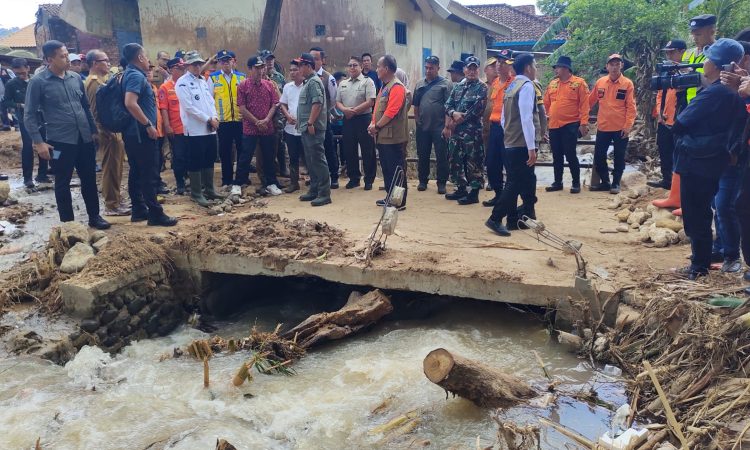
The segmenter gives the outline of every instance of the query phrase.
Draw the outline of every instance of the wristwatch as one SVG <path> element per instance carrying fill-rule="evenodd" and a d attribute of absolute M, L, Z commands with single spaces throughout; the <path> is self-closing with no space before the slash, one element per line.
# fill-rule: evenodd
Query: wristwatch
<path fill-rule="evenodd" d="M 153 125 L 151 121 L 149 119 L 145 125 L 142 125 L 147 129 L 153 127 Z"/>

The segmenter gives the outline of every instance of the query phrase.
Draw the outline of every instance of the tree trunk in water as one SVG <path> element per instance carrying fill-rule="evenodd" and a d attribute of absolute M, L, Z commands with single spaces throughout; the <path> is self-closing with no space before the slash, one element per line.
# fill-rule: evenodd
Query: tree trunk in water
<path fill-rule="evenodd" d="M 525 399 L 533 397 L 538 394 L 525 381 L 479 362 L 455 355 L 444 349 L 440 348 L 429 353 L 425 358 L 423 364 L 423 370 L 428 379 L 452 394 L 469 400 L 481 407 L 509 407 Z"/>
<path fill-rule="evenodd" d="M 388 297 L 379 290 L 375 290 L 363 295 L 353 291 L 346 304 L 340 310 L 328 313 L 315 314 L 284 334 L 283 337 L 287 339 L 295 339 L 301 347 L 308 348 L 322 341 L 340 339 L 370 326 L 392 311 L 393 307 Z"/>

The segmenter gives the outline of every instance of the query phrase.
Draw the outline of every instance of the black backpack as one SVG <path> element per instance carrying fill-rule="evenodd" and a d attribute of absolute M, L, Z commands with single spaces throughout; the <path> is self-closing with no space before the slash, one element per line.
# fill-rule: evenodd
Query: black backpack
<path fill-rule="evenodd" d="M 99 88 L 96 93 L 97 116 L 100 123 L 105 129 L 111 132 L 120 133 L 125 131 L 127 127 L 131 124 L 133 119 L 124 104 L 124 94 L 122 84 L 123 73 L 118 73 L 109 79 L 107 83 Z"/>

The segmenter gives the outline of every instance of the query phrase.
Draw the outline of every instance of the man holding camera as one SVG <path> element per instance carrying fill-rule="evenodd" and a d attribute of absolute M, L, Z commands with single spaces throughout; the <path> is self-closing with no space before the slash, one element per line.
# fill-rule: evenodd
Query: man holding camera
<path fill-rule="evenodd" d="M 678 138 L 675 154 L 675 170 L 682 178 L 680 186 L 685 231 L 691 242 L 692 252 L 691 265 L 677 271 L 692 280 L 707 274 L 711 263 L 713 236 L 711 226 L 713 215 L 711 205 L 719 189 L 719 180 L 736 155 L 730 154 L 730 145 L 736 142 L 745 124 L 747 113 L 744 103 L 735 91 L 720 82 L 722 67 L 739 61 L 744 56 L 744 49 L 738 42 L 730 39 L 720 39 L 704 51 L 704 78 L 710 85 L 699 90 L 695 97 L 691 98 L 689 104 L 676 118 L 673 131 Z"/>

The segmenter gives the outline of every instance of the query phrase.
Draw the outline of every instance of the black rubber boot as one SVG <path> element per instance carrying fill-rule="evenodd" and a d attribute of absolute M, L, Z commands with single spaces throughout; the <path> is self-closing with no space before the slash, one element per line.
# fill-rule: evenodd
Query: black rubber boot
<path fill-rule="evenodd" d="M 480 188 L 472 188 L 469 192 L 467 196 L 458 200 L 458 204 L 463 205 L 468 205 L 472 204 L 479 203 L 479 201 L 478 197 Z"/>

